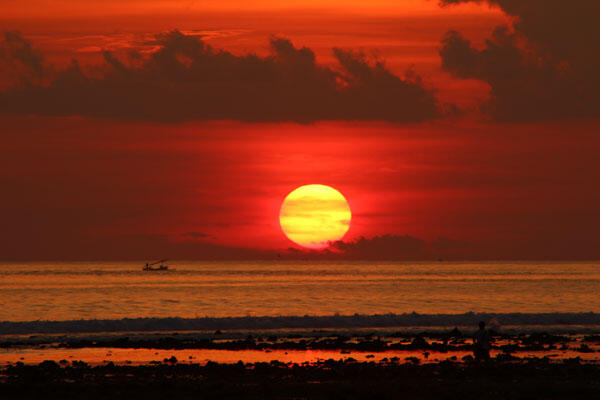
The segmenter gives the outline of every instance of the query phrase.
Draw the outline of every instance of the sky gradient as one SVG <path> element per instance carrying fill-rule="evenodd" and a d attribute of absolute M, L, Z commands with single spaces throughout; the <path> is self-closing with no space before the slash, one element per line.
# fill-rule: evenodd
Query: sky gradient
<path fill-rule="evenodd" d="M 72 259 L 226 258 L 475 259 L 598 259 L 600 255 L 600 188 L 599 54 L 596 18 L 600 15 L 598 2 L 578 0 L 566 7 L 559 0 L 420 1 L 287 2 L 284 7 L 275 2 L 197 1 L 131 1 L 122 7 L 111 1 L 51 2 L 39 0 L 28 3 L 6 1 L 0 21 L 0 183 L 3 189 L 0 199 L 0 258 L 8 260 Z M 306 184 L 328 184 L 344 194 L 353 212 L 348 235 L 325 251 L 306 252 L 285 237 L 278 220 L 281 203 L 291 190 Z"/>

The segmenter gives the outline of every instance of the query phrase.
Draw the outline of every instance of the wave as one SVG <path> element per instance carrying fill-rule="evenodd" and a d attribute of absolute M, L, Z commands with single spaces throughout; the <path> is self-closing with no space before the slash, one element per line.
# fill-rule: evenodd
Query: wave
<path fill-rule="evenodd" d="M 584 327 L 600 326 L 600 313 L 478 313 L 470 312 L 462 314 L 422 314 L 414 313 L 397 314 L 312 316 L 269 316 L 178 318 L 128 318 L 113 320 L 28 321 L 22 322 L 4 321 L 0 322 L 0 335 L 17 334 L 90 333 L 111 332 L 192 331 L 285 329 L 314 329 L 389 328 L 476 326 L 479 321 L 492 322 L 492 326 L 516 326 L 524 328 L 536 326 L 545 326 Z"/>

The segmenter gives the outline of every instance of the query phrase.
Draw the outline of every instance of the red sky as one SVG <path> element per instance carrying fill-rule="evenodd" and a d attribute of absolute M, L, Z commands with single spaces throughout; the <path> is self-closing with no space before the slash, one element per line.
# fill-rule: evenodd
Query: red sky
<path fill-rule="evenodd" d="M 596 258 L 600 257 L 599 169 L 598 108 L 594 77 L 579 62 L 580 53 L 565 53 L 527 9 L 515 11 L 510 0 L 442 7 L 435 0 L 322 2 L 312 1 L 279 2 L 191 1 L 109 1 L 52 2 L 40 0 L 29 2 L 8 1 L 0 19 L 0 31 L 9 32 L 0 46 L 0 150 L 1 216 L 0 259 L 103 259 L 270 257 L 293 245 L 279 230 L 278 209 L 285 195 L 298 186 L 313 183 L 332 185 L 347 197 L 354 215 L 345 242 L 389 234 L 392 240 L 376 252 L 390 258 L 432 257 L 469 258 Z M 422 239 L 428 250 L 417 254 L 403 248 L 405 235 Z M 371 257 L 374 251 L 357 247 L 349 258 Z M 68 69 L 72 59 L 78 60 L 78 73 Z M 213 46 L 213 50 L 197 48 L 197 40 Z M 440 237 L 448 238 L 446 250 L 439 250 Z M 274 37 L 290 39 L 292 48 L 284 41 L 269 43 Z M 576 32 L 565 36 L 564 41 L 577 40 Z M 342 86 L 322 89 L 342 79 Z M 450 29 L 461 33 L 443 39 Z M 177 29 L 177 35 L 155 37 Z M 244 58 L 250 52 L 257 54 L 257 60 Z M 177 65 L 165 61 L 172 53 Z M 166 85 L 150 91 L 156 81 Z M 493 30 L 506 24 L 508 31 Z M 582 45 L 577 51 L 594 50 Z"/>

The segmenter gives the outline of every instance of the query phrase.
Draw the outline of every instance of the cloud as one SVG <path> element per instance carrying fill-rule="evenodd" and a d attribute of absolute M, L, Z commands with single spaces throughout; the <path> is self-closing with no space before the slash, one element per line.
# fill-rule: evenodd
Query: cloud
<path fill-rule="evenodd" d="M 338 241 L 331 243 L 327 249 L 321 250 L 302 250 L 291 248 L 284 253 L 284 257 L 294 259 L 299 258 L 337 260 L 388 260 L 395 261 L 430 260 L 446 259 L 457 260 L 480 257 L 483 249 L 468 242 L 445 238 L 438 238 L 429 242 L 423 239 L 407 235 L 384 234 L 368 238 L 362 237 L 349 241 Z"/>
<path fill-rule="evenodd" d="M 586 59 L 593 58 L 597 62 L 600 56 L 592 51 L 600 28 L 597 23 L 600 12 L 600 3 L 594 0 L 573 0 L 569 1 L 559 0 L 441 0 L 441 5 L 449 5 L 463 3 L 487 3 L 501 8 L 505 13 L 516 18 L 514 28 L 521 33 L 542 52 L 547 52 L 562 60 Z"/>
<path fill-rule="evenodd" d="M 440 237 L 430 241 L 407 235 L 387 234 L 370 238 L 361 237 L 353 241 L 346 242 L 340 241 L 333 243 L 331 247 L 336 251 L 341 253 L 342 258 L 376 260 L 409 260 L 466 259 L 472 257 L 479 258 L 482 248 L 464 241 Z"/>
<path fill-rule="evenodd" d="M 461 3 L 475 2 L 479 3 L 486 2 L 493 6 L 497 6 L 515 19 L 511 27 L 497 27 L 482 49 L 476 49 L 460 32 L 450 31 L 445 35 L 440 52 L 443 69 L 460 78 L 475 78 L 486 82 L 491 86 L 492 99 L 485 107 L 496 119 L 509 121 L 588 117 L 600 117 L 600 81 L 598 71 L 600 67 L 600 45 L 597 39 L 600 35 L 600 2 L 593 0 L 578 0 L 567 2 L 560 0 L 440 0 L 443 6 Z"/>
<path fill-rule="evenodd" d="M 376 236 L 369 239 L 362 237 L 354 241 L 348 242 L 339 241 L 332 244 L 333 249 L 340 251 L 346 257 L 357 259 L 414 259 L 431 258 L 428 254 L 426 242 L 424 240 L 406 235 L 402 236 L 387 234 L 388 235 Z"/>
<path fill-rule="evenodd" d="M 43 74 L 43 56 L 36 50 L 35 50 L 30 42 L 22 37 L 18 32 L 10 31 L 6 31 L 1 35 L 0 46 L 0 75 L 5 77 L 0 82 L 0 88 L 5 85 L 11 80 L 17 80 L 21 86 L 30 86 L 40 82 Z"/>
<path fill-rule="evenodd" d="M 432 91 L 425 88 L 420 78 L 411 70 L 403 77 L 392 74 L 381 61 L 370 61 L 363 54 L 340 49 L 333 49 L 338 64 L 336 68 L 322 66 L 316 63 L 314 52 L 307 47 L 297 48 L 288 39 L 274 38 L 270 41 L 271 55 L 263 57 L 252 54 L 237 56 L 225 51 L 213 49 L 196 36 L 189 36 L 177 31 L 157 35 L 153 44 L 159 49 L 146 57 L 136 53 L 128 60 L 118 58 L 112 53 L 105 50 L 101 76 L 92 76 L 86 73 L 75 59 L 68 68 L 56 73 L 46 84 L 24 85 L 0 93 L 0 112 L 12 114 L 30 114 L 59 116 L 72 115 L 129 120 L 171 121 L 200 120 L 280 121 L 312 122 L 318 120 L 379 120 L 399 122 L 415 122 L 433 119 L 439 116 L 438 106 Z M 23 48 L 31 48 L 31 44 L 19 36 Z M 10 53 L 6 58 L 16 59 L 15 54 Z"/>

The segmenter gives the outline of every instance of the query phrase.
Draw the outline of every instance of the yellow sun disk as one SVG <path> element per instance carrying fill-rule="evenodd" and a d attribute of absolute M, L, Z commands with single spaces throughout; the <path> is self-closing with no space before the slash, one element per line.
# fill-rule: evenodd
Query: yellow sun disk
<path fill-rule="evenodd" d="M 341 239 L 348 230 L 351 218 L 351 213 L 348 203 L 342 194 L 329 186 L 321 185 L 307 185 L 298 188 L 290 193 L 285 199 L 280 209 L 280 224 L 287 237 L 294 242 L 305 247 L 316 248 L 322 248 L 327 246 L 329 242 Z"/>

